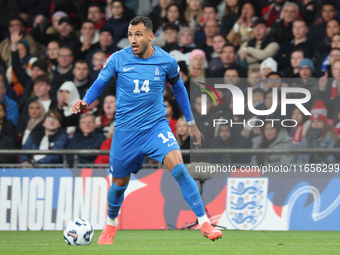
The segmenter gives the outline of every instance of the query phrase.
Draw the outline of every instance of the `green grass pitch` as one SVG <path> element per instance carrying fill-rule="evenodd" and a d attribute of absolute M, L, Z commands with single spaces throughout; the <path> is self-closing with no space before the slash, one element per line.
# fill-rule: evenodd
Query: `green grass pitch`
<path fill-rule="evenodd" d="M 87 246 L 68 246 L 63 239 L 63 235 L 62 231 L 0 231 L 0 254 L 12 255 L 19 254 L 21 255 L 26 254 L 55 254 L 59 255 L 66 254 L 160 254 L 196 254 L 194 255 L 203 254 L 207 255 L 214 254 L 290 254 L 324 254 L 328 255 L 333 254 L 340 254 L 340 232 L 298 231 L 235 231 L 231 230 L 223 232 L 223 238 L 213 242 L 203 237 L 199 231 L 191 230 L 118 230 L 113 245 L 97 245 L 97 241 L 101 231 L 95 231 L 94 239 L 91 245 Z"/>

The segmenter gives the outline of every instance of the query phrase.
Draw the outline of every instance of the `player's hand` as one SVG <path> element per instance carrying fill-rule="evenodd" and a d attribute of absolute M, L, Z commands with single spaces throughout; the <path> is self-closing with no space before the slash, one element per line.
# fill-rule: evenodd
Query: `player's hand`
<path fill-rule="evenodd" d="M 88 105 L 88 103 L 79 99 L 80 100 L 78 100 L 73 104 L 72 109 L 72 114 L 77 114 L 77 113 L 87 109 Z"/>
<path fill-rule="evenodd" d="M 200 145 L 201 147 L 201 133 L 198 128 L 196 124 L 194 124 L 189 126 L 189 134 L 191 138 L 195 137 L 196 138 L 196 142 L 192 143 L 195 145 L 197 150 Z"/>

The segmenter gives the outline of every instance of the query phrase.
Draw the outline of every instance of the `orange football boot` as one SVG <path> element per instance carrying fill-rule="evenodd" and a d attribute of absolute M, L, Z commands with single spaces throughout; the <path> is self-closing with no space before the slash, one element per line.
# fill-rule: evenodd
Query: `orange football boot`
<path fill-rule="evenodd" d="M 208 238 L 213 241 L 218 239 L 221 238 L 222 238 L 222 231 L 215 229 L 209 222 L 205 222 L 202 226 L 201 228 L 201 232 L 203 235 L 203 236 Z"/>
<path fill-rule="evenodd" d="M 117 227 L 115 227 L 111 225 L 106 224 L 98 240 L 98 244 L 102 245 L 109 244 L 113 244 L 113 240 L 117 230 Z"/>

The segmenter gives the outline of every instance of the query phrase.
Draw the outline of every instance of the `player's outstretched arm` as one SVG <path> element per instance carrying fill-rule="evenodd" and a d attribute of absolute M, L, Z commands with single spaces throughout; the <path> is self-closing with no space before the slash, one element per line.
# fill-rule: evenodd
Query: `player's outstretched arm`
<path fill-rule="evenodd" d="M 77 113 L 87 109 L 88 105 L 88 103 L 79 99 L 80 100 L 78 100 L 73 104 L 72 109 L 72 114 L 77 114 Z"/>

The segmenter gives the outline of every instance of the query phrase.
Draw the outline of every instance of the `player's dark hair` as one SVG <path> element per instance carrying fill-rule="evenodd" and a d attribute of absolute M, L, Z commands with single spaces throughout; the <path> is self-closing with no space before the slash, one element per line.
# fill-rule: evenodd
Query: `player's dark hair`
<path fill-rule="evenodd" d="M 236 46 L 234 44 L 228 43 L 224 45 L 222 49 L 222 52 L 224 48 L 227 47 L 232 47 L 235 54 L 237 53 L 236 48 Z"/>
<path fill-rule="evenodd" d="M 202 10 L 204 10 L 206 8 L 213 8 L 216 14 L 217 12 L 218 14 L 218 9 L 216 5 L 211 4 L 207 4 L 203 6 Z"/>
<path fill-rule="evenodd" d="M 142 23 L 143 23 L 146 28 L 151 30 L 152 32 L 153 30 L 153 25 L 151 20 L 150 19 L 150 18 L 143 16 L 137 16 L 131 20 L 129 24 L 130 25 L 134 26 L 139 24 Z"/>
<path fill-rule="evenodd" d="M 169 29 L 176 30 L 178 33 L 179 31 L 179 27 L 176 25 L 172 23 L 168 23 L 163 27 L 163 31 L 165 31 Z"/>
<path fill-rule="evenodd" d="M 42 123 L 43 122 L 47 119 L 45 118 L 51 117 L 51 115 L 55 115 L 54 116 L 60 123 L 62 119 L 62 116 L 58 111 L 54 110 L 49 110 L 44 116 Z"/>
<path fill-rule="evenodd" d="M 47 75 L 40 75 L 36 77 L 33 82 L 34 84 L 34 85 L 39 82 L 43 82 L 49 85 L 50 85 L 50 83 L 49 79 Z"/>
<path fill-rule="evenodd" d="M 101 13 L 105 13 L 105 7 L 103 6 L 104 5 L 96 2 L 92 2 L 90 3 L 88 8 L 93 7 L 98 7 Z"/>

